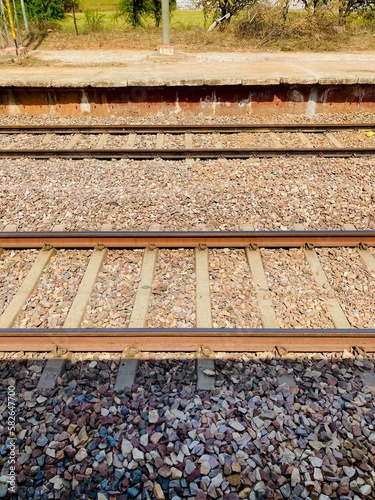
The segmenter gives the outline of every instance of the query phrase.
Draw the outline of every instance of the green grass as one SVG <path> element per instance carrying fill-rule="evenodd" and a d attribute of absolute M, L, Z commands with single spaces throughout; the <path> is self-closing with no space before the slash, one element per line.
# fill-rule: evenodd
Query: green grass
<path fill-rule="evenodd" d="M 171 24 L 171 29 L 188 30 L 194 27 L 204 27 L 204 21 L 203 12 L 198 10 L 188 11 L 177 10 L 172 13 Z M 116 11 L 108 9 L 109 10 L 101 10 L 97 9 L 103 16 L 103 30 L 106 31 L 117 29 L 123 29 L 131 26 L 125 22 L 123 18 L 115 18 Z M 67 13 L 65 19 L 58 23 L 60 28 L 63 32 L 73 33 L 74 31 L 73 17 L 71 13 Z M 76 16 L 79 33 L 83 33 L 86 29 L 85 16 L 83 12 L 78 12 Z M 145 25 L 153 26 L 154 24 L 151 18 L 145 21 Z M 82 8 L 85 4 L 94 3 L 88 0 L 82 3 Z M 107 0 L 108 4 L 112 1 L 111 0 Z M 85 8 L 81 10 L 86 10 L 86 6 Z M 96 10 L 93 7 L 92 10 Z"/>
<path fill-rule="evenodd" d="M 173 12 L 171 22 L 171 27 L 174 28 L 184 29 L 188 29 L 195 26 L 204 27 L 204 20 L 203 11 L 197 10 L 177 10 Z"/>
<path fill-rule="evenodd" d="M 75 32 L 72 14 L 66 14 L 64 19 L 58 23 L 59 27 L 62 32 L 71 33 Z M 117 22 L 112 18 L 113 14 L 106 13 L 103 11 L 104 16 L 103 23 L 103 30 L 110 30 L 116 28 Z M 85 14 L 80 12 L 76 14 L 76 18 L 77 22 L 78 30 L 81 33 L 85 32 L 86 27 Z"/>
<path fill-rule="evenodd" d="M 107 11 L 115 11 L 119 2 L 119 0 L 81 0 L 80 5 L 81 10 L 92 9 L 92 10 Z"/>
<path fill-rule="evenodd" d="M 187 10 L 176 10 L 173 14 L 171 21 L 171 27 L 183 29 L 188 29 L 194 26 L 203 26 L 204 20 L 202 11 L 194 10 L 189 11 Z M 110 15 L 116 12 L 120 0 L 80 0 L 80 8 L 82 11 L 90 9 L 91 10 L 97 10 L 106 15 Z M 105 24 L 111 23 L 110 20 L 106 20 Z"/>

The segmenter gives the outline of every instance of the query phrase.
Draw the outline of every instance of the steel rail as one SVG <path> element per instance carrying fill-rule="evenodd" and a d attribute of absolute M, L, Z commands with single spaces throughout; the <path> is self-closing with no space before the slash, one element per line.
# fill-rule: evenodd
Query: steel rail
<path fill-rule="evenodd" d="M 318 124 L 303 123 L 299 124 L 229 124 L 201 125 L 189 125 L 185 124 L 173 125 L 74 125 L 30 126 L 26 125 L 16 126 L 0 126 L 0 134 L 16 134 L 23 133 L 41 134 L 50 133 L 63 134 L 82 133 L 101 134 L 105 133 L 110 134 L 117 134 L 142 133 L 149 134 L 166 133 L 170 134 L 195 133 L 228 133 L 251 132 L 280 131 L 279 132 L 297 131 L 306 132 L 316 132 L 348 130 L 364 130 L 375 129 L 375 123 L 361 124 L 352 123 L 348 124 L 338 124 L 322 123 Z"/>
<path fill-rule="evenodd" d="M 375 230 L 341 231 L 315 231 L 307 230 L 305 231 L 169 231 L 164 232 L 144 231 L 131 232 L 125 231 L 117 231 L 89 232 L 85 231 L 71 232 L 0 232 L 0 248 L 6 249 L 57 248 L 92 248 L 100 246 L 110 248 L 197 248 L 244 248 L 249 246 L 255 248 L 259 247 L 268 248 L 298 248 L 306 245 L 312 247 L 358 247 L 375 246 Z"/>
<path fill-rule="evenodd" d="M 178 149 L 104 149 L 23 149 L 0 149 L 0 158 L 29 158 L 36 159 L 67 158 L 76 160 L 90 158 L 105 160 L 120 159 L 125 158 L 137 160 L 151 160 L 156 158 L 160 158 L 170 160 L 180 160 L 186 158 L 211 159 L 225 158 L 228 159 L 246 159 L 252 157 L 303 156 L 342 157 L 365 156 L 371 156 L 375 155 L 375 147 L 355 148 L 351 147 L 345 148 L 296 148 L 290 149 L 286 148 L 219 148 L 205 149 L 201 148 L 189 149 L 182 148 Z"/>
<path fill-rule="evenodd" d="M 93 329 L 69 329 L 57 328 L 53 329 L 35 328 L 28 329 L 0 329 L 0 351 L 28 351 L 32 352 L 45 351 L 51 351 L 55 346 L 72 351 L 101 351 L 122 352 L 127 345 L 140 351 L 197 351 L 203 346 L 216 351 L 235 352 L 247 352 L 272 351 L 277 347 L 293 352 L 335 352 L 360 348 L 367 352 L 375 352 L 375 329 L 249 329 L 225 329 L 213 328 L 209 329 L 183 328 L 168 329 L 164 328 L 119 329 L 115 328 Z"/>

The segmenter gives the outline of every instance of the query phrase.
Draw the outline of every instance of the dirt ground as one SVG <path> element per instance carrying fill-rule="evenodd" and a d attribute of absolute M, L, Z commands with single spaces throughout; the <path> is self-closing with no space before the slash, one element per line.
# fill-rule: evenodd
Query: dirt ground
<path fill-rule="evenodd" d="M 171 30 L 171 43 L 177 51 L 192 52 L 232 51 L 241 52 L 293 51 L 314 51 L 363 52 L 370 52 L 375 50 L 375 36 L 362 34 L 361 37 L 347 34 L 338 34 L 334 40 L 325 40 L 321 37 L 305 43 L 303 39 L 294 39 L 276 40 L 270 43 L 262 44 L 258 39 L 240 39 L 232 28 L 224 32 L 216 31 L 208 33 L 204 28 L 194 27 L 188 30 Z M 129 29 L 82 34 L 77 35 L 55 29 L 42 34 L 34 34 L 24 40 L 24 45 L 31 50 L 39 49 L 46 50 L 102 49 L 107 50 L 157 50 L 162 43 L 162 36 L 161 31 L 155 28 L 140 28 L 135 30 Z"/>

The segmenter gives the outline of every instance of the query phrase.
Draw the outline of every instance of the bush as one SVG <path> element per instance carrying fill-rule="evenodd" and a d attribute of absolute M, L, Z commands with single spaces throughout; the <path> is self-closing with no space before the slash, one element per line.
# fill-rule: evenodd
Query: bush
<path fill-rule="evenodd" d="M 142 26 L 145 19 L 149 16 L 153 18 L 157 27 L 161 24 L 162 11 L 161 0 L 121 0 L 118 7 L 118 15 L 124 17 L 133 27 Z M 169 0 L 169 8 L 170 12 L 176 9 L 176 0 Z"/>
<path fill-rule="evenodd" d="M 282 20 L 282 16 L 280 8 L 265 4 L 258 4 L 248 9 L 247 10 L 245 18 L 238 22 L 236 29 L 236 34 L 239 38 L 250 39 L 257 38 L 261 44 L 262 40 L 278 39 L 285 31 L 285 25 Z"/>
<path fill-rule="evenodd" d="M 71 12 L 73 8 L 73 6 L 76 12 L 80 12 L 80 1 L 78 0 L 65 0 L 63 1 L 64 7 L 64 11 L 67 12 Z"/>
<path fill-rule="evenodd" d="M 25 3 L 26 8 L 29 19 L 33 20 L 34 19 L 40 22 L 51 20 L 60 20 L 64 18 L 65 14 L 64 4 L 64 0 L 30 0 Z"/>
<path fill-rule="evenodd" d="M 96 10 L 86 9 L 88 10 L 84 10 L 85 22 L 85 30 L 87 33 L 91 33 L 98 32 L 102 31 L 104 27 L 103 21 L 105 16 L 102 14 L 97 10 Z"/>
<path fill-rule="evenodd" d="M 307 48 L 319 48 L 325 50 L 329 43 L 336 41 L 345 34 L 339 32 L 335 24 L 335 19 L 331 13 L 327 12 L 321 12 L 318 14 L 314 14 L 306 12 L 295 12 L 290 14 L 286 21 L 283 12 L 282 6 L 275 6 L 259 4 L 248 10 L 246 18 L 239 22 L 236 27 L 236 37 L 244 39 L 256 39 L 258 48 L 265 45 L 269 45 L 275 42 L 283 42 L 287 43 L 284 48 L 281 44 L 281 50 L 290 50 L 297 45 Z"/>

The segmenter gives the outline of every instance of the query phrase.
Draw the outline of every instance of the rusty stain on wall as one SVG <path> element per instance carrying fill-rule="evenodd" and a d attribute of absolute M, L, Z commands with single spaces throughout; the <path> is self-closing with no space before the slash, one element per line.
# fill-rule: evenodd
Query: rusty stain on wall
<path fill-rule="evenodd" d="M 86 87 L 82 88 L 54 88 L 12 87 L 0 89 L 0 114 L 24 114 L 35 115 L 46 114 L 62 116 L 71 116 L 89 114 L 94 116 L 135 117 L 157 116 L 164 117 L 175 115 L 184 116 L 200 115 L 207 116 L 246 116 L 282 113 L 300 114 L 312 117 L 315 113 L 330 112 L 344 112 L 373 111 L 375 107 L 375 86 L 366 84 L 326 86 L 292 85 L 283 84 L 271 86 L 223 85 L 211 86 L 177 86 L 109 88 Z"/>

